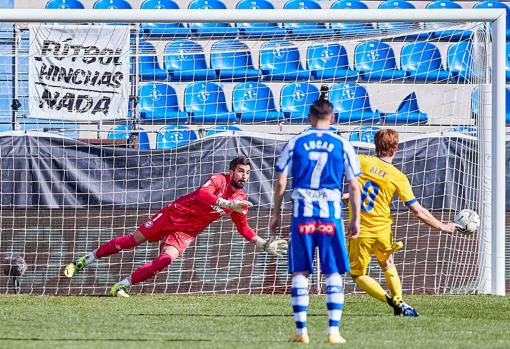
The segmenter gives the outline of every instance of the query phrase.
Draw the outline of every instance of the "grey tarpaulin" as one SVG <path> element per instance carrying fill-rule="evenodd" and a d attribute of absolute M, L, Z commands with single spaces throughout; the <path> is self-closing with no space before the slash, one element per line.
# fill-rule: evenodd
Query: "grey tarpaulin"
<path fill-rule="evenodd" d="M 119 208 L 145 208 L 156 210 L 176 197 L 186 194 L 202 183 L 211 173 L 226 171 L 230 159 L 238 155 L 250 156 L 254 165 L 250 182 L 246 189 L 250 199 L 254 204 L 268 208 L 271 202 L 274 162 L 286 142 L 285 138 L 269 137 L 259 134 L 239 134 L 205 138 L 174 150 L 139 151 L 131 148 L 95 146 L 83 143 L 73 139 L 24 135 L 0 137 L 0 172 L 1 184 L 0 201 L 2 207 L 28 208 L 37 207 L 60 208 L 106 207 Z M 475 180 L 478 176 L 476 142 L 466 137 L 431 137 L 402 142 L 394 164 L 407 174 L 412 184 L 415 195 L 428 209 L 458 209 L 471 206 L 468 202 L 477 202 L 478 188 Z M 506 210 L 510 208 L 509 194 L 507 190 Z M 507 141 L 507 165 L 510 154 L 509 145 Z M 506 176 L 507 186 L 510 181 L 510 175 L 508 170 Z M 367 149 L 359 149 L 360 152 L 366 153 Z"/>

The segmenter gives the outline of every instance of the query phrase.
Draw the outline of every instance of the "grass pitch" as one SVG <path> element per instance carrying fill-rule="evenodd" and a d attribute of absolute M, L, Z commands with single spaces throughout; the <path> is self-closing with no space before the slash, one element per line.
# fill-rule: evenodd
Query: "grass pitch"
<path fill-rule="evenodd" d="M 247 296 L 146 295 L 135 295 L 128 299 L 98 297 L 0 296 L 0 348 L 166 348 L 262 348 L 267 349 L 300 347 L 287 342 L 293 332 L 293 321 L 289 296 Z M 452 349 L 456 348 L 497 349 L 510 348 L 510 297 L 474 296 L 406 296 L 407 302 L 418 309 L 420 317 L 416 319 L 393 317 L 388 307 L 366 296 L 347 296 L 341 331 L 347 342 L 343 348 L 403 348 Z M 309 315 L 310 348 L 332 348 L 324 342 L 327 321 L 324 296 L 312 296 Z"/>

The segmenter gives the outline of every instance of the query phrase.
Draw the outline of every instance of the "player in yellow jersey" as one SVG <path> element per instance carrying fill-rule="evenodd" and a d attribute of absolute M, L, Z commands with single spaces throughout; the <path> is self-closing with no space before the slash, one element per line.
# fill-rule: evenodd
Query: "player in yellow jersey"
<path fill-rule="evenodd" d="M 403 302 L 401 283 L 394 263 L 392 254 L 403 246 L 402 242 L 392 243 L 392 226 L 393 222 L 390 212 L 391 201 L 396 193 L 401 200 L 419 220 L 432 227 L 450 233 L 454 233 L 459 226 L 453 223 L 444 223 L 434 218 L 432 214 L 418 203 L 414 195 L 409 181 L 403 173 L 393 166 L 392 162 L 398 147 L 399 136 L 397 131 L 390 129 L 381 129 L 375 135 L 376 156 L 359 155 L 361 174 L 359 181 L 362 192 L 360 235 L 357 239 L 349 241 L 349 255 L 351 267 L 351 275 L 357 285 L 373 297 L 392 306 L 395 315 L 418 317 L 417 310 Z M 367 275 L 367 268 L 371 260 L 372 254 L 376 257 L 383 271 L 391 296 L 387 294 L 378 282 Z M 344 200 L 348 197 L 344 194 Z"/>

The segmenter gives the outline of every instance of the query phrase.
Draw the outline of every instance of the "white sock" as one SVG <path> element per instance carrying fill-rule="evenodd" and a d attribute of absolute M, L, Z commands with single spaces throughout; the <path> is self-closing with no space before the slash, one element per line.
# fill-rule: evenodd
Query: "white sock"
<path fill-rule="evenodd" d="M 129 278 L 126 278 L 120 281 L 119 283 L 127 287 L 131 285 L 131 277 L 127 277 Z"/>
<path fill-rule="evenodd" d="M 338 273 L 331 273 L 326 278 L 326 284 L 327 288 L 326 295 L 326 299 L 329 319 L 328 334 L 339 334 L 339 330 L 343 307 L 344 301 L 344 294 L 343 281 L 341 277 Z"/>
<path fill-rule="evenodd" d="M 95 251 L 91 252 L 85 256 L 85 260 L 86 266 L 88 266 L 96 261 L 97 258 L 95 254 Z"/>

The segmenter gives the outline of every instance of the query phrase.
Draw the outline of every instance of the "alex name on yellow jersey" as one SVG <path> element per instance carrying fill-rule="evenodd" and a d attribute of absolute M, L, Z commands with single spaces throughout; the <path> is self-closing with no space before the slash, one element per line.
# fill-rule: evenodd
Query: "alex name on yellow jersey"
<path fill-rule="evenodd" d="M 358 177 L 361 189 L 361 236 L 376 236 L 383 232 L 390 231 L 393 223 L 390 210 L 391 202 L 394 195 L 397 194 L 406 205 L 410 205 L 416 201 L 409 181 L 407 177 L 393 165 L 375 156 L 359 155 L 359 159 L 361 170 L 361 176 Z"/>

